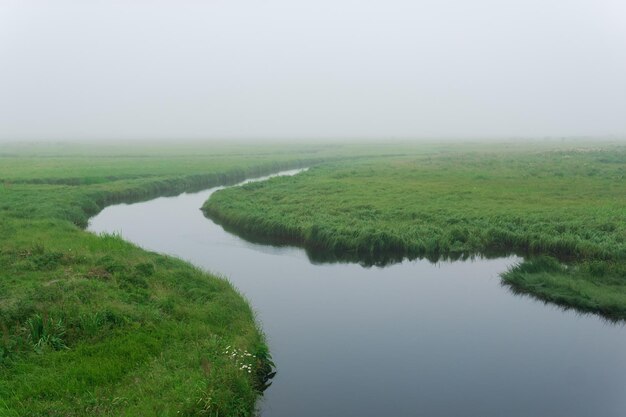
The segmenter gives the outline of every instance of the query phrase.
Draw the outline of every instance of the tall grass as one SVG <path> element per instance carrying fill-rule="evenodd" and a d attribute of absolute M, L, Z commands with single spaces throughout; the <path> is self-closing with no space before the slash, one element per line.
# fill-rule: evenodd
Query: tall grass
<path fill-rule="evenodd" d="M 317 166 L 295 177 L 281 178 L 216 192 L 203 207 L 206 214 L 226 227 L 249 237 L 305 246 L 314 259 L 359 261 L 368 264 L 382 264 L 406 258 L 456 259 L 474 256 L 494 256 L 514 253 L 528 257 L 547 255 L 561 262 L 594 268 L 624 284 L 624 270 L 606 266 L 626 262 L 626 149 L 623 145 L 583 147 L 566 146 L 544 151 L 496 148 L 486 152 L 476 152 L 460 147 L 453 151 L 437 154 L 331 162 Z M 566 272 L 545 270 L 545 274 L 574 276 L 587 282 L 586 274 L 573 269 Z M 595 311 L 603 312 L 603 301 L 594 299 Z M 516 288 L 533 292 L 531 285 L 523 286 L 518 278 Z M 574 296 L 561 303 L 577 304 Z M 513 273 L 504 276 L 505 282 L 512 282 Z M 613 287 L 603 286 L 606 292 L 614 291 Z M 538 275 L 525 271 L 524 276 Z"/>

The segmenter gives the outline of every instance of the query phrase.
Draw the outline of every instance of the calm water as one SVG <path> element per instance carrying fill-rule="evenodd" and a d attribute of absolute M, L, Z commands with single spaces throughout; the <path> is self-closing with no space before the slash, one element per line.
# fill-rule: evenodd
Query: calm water
<path fill-rule="evenodd" d="M 177 256 L 215 273 L 228 277 L 250 300 L 266 333 L 279 372 L 261 405 L 264 417 L 379 417 L 384 416 L 577 417 L 626 416 L 626 327 L 607 323 L 597 317 L 566 312 L 526 297 L 516 296 L 500 285 L 498 274 L 520 259 L 514 258 L 431 264 L 427 261 L 409 261 L 381 268 L 365 268 L 355 264 L 311 264 L 303 250 L 252 244 L 229 233 L 203 216 L 199 208 L 215 189 L 135 204 L 110 206 L 91 220 L 89 231 L 114 232 L 147 249 Z"/>

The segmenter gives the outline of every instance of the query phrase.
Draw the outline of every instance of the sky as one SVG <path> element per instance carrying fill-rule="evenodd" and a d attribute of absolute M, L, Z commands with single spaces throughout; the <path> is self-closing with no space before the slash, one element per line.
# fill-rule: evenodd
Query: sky
<path fill-rule="evenodd" d="M 175 0 L 75 0 L 0 0 L 0 140 L 161 139 L 200 139 L 259 138 L 300 139 L 330 138 L 543 137 L 626 135 L 626 0 L 376 0 L 207 0 L 203 1 Z"/>

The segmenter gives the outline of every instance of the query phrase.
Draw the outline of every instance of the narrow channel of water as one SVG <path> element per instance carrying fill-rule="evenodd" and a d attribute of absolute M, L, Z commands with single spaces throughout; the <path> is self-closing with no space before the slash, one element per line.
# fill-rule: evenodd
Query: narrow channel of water
<path fill-rule="evenodd" d="M 527 297 L 516 296 L 500 285 L 499 273 L 520 259 L 515 257 L 457 262 L 408 261 L 384 267 L 365 268 L 356 264 L 312 264 L 303 249 L 253 244 L 229 233 L 203 216 L 200 207 L 218 187 L 196 193 L 108 207 L 90 221 L 90 232 L 120 233 L 125 239 L 150 250 L 177 256 L 212 272 L 228 277 L 249 299 L 267 335 L 278 373 L 260 406 L 265 417 L 475 416 L 480 417 L 621 417 L 626 415 L 626 327 L 605 322 L 600 317 L 562 310 Z M 298 171 L 288 171 L 280 174 L 293 175 Z"/>

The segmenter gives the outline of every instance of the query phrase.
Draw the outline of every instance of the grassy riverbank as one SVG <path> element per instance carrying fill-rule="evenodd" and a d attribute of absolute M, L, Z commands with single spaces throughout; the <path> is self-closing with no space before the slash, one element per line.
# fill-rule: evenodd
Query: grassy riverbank
<path fill-rule="evenodd" d="M 323 147 L 271 145 L 205 145 L 189 143 L 172 146 L 154 143 L 131 147 L 120 145 L 4 145 L 0 150 L 0 416 L 161 416 L 198 415 L 249 416 L 272 368 L 267 348 L 249 305 L 227 281 L 205 273 L 183 262 L 139 249 L 114 236 L 95 236 L 82 230 L 89 217 L 111 202 L 130 201 L 235 182 L 244 178 L 315 163 L 331 154 Z"/>
<path fill-rule="evenodd" d="M 267 348 L 248 303 L 226 282 L 178 260 L 141 250 L 114 236 L 95 236 L 83 231 L 89 217 L 107 205 L 235 182 L 244 178 L 301 166 L 314 166 L 305 174 L 218 192 L 205 209 L 240 231 L 306 245 L 325 259 L 347 259 L 375 263 L 403 256 L 461 257 L 479 253 L 523 252 L 552 255 L 568 261 L 565 266 L 550 259 L 522 265 L 503 276 L 514 290 L 533 294 L 545 300 L 617 317 L 625 317 L 624 255 L 625 251 L 624 201 L 625 149 L 615 146 L 607 150 L 540 145 L 539 151 L 509 144 L 500 148 L 478 144 L 459 147 L 445 144 L 345 145 L 208 145 L 185 143 L 172 146 L 164 144 L 126 145 L 3 145 L 0 149 L 0 416 L 70 416 L 203 415 L 218 411 L 220 416 L 250 416 L 270 366 Z"/>
<path fill-rule="evenodd" d="M 529 256 L 546 255 L 565 263 L 566 267 L 556 268 L 553 262 L 524 264 L 503 275 L 504 280 L 516 291 L 533 294 L 545 300 L 613 317 L 626 318 L 626 276 L 624 265 L 626 258 L 626 146 L 618 144 L 585 144 L 580 142 L 533 145 L 453 145 L 430 153 L 327 163 L 293 178 L 281 178 L 215 193 L 204 207 L 206 213 L 226 226 L 252 237 L 301 244 L 319 259 L 357 260 L 367 263 L 382 263 L 403 257 L 462 258 L 479 254 L 496 255 L 515 253 Z"/>

